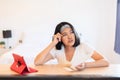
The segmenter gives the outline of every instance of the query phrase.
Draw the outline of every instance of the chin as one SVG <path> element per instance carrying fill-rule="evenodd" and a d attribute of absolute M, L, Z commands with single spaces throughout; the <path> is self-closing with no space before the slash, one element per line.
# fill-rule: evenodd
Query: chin
<path fill-rule="evenodd" d="M 73 47 L 74 44 L 69 44 L 69 46 Z"/>

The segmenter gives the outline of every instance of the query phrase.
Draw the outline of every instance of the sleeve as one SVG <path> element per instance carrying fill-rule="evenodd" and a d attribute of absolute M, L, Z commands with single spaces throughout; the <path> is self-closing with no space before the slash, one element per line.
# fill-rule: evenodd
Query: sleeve
<path fill-rule="evenodd" d="M 54 47 L 50 52 L 50 54 L 54 57 L 52 58 L 56 58 L 56 49 Z"/>
<path fill-rule="evenodd" d="M 82 43 L 84 44 L 84 48 L 86 53 L 89 57 L 91 57 L 95 49 L 87 43 Z"/>

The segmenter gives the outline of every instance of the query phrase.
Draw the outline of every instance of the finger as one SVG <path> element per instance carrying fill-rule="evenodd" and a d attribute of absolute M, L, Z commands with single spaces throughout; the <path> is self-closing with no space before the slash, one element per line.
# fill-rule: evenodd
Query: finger
<path fill-rule="evenodd" d="M 82 70 L 86 67 L 82 64 L 75 67 L 79 70 Z"/>
<path fill-rule="evenodd" d="M 77 67 L 71 66 L 70 67 L 72 70 L 77 71 L 79 69 L 75 68 Z"/>
<path fill-rule="evenodd" d="M 62 34 L 58 33 L 56 34 L 61 37 L 62 37 Z"/>
<path fill-rule="evenodd" d="M 52 39 L 52 40 L 56 45 L 59 41 L 59 37 L 58 40 L 56 35 L 54 35 Z"/>
<path fill-rule="evenodd" d="M 83 70 L 85 68 L 81 67 L 76 67 L 77 70 Z"/>
<path fill-rule="evenodd" d="M 62 34 L 58 33 L 56 35 L 58 41 L 61 41 L 61 35 Z"/>

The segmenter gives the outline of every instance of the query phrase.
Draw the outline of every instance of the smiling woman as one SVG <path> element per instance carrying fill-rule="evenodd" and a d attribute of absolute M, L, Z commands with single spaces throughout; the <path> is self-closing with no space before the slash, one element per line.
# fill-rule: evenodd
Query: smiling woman
<path fill-rule="evenodd" d="M 35 65 L 39 65 L 43 64 L 52 59 L 57 59 L 58 63 L 59 64 L 67 66 L 74 66 L 77 70 L 81 70 L 88 67 L 97 67 L 108 66 L 109 64 L 107 60 L 105 60 L 105 58 L 99 53 L 94 49 L 87 44 L 82 42 L 80 42 L 80 39 L 77 33 L 72 24 L 71 24 L 67 22 L 62 22 L 60 23 L 56 26 L 52 42 L 42 51 L 36 56 L 35 61 L 34 60 Z M 90 58 L 91 58 L 95 61 L 91 62 L 87 62 L 86 60 Z"/>

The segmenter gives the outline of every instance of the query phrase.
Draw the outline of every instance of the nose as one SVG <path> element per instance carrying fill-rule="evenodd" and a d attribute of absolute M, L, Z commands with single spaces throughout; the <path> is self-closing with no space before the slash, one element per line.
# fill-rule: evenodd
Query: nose
<path fill-rule="evenodd" d="M 71 34 L 68 34 L 68 38 L 70 39 L 71 38 Z"/>

